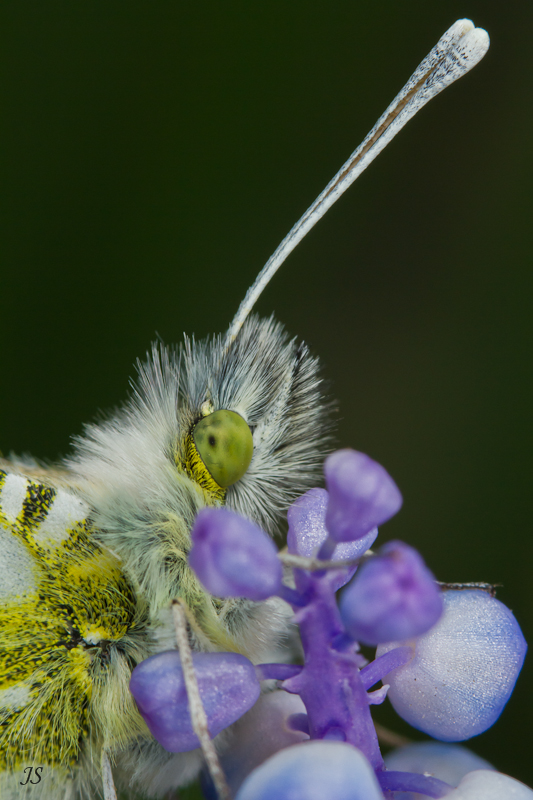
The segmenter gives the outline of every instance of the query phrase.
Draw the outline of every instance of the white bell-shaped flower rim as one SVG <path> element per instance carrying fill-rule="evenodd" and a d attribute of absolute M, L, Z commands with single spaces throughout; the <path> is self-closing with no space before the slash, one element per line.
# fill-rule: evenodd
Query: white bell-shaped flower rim
<path fill-rule="evenodd" d="M 390 770 L 427 774 L 446 782 L 453 787 L 457 787 L 464 776 L 475 770 L 496 770 L 490 763 L 462 745 L 435 741 L 423 741 L 409 744 L 391 751 L 385 755 L 384 759 L 386 768 Z M 408 800 L 406 795 L 402 800 Z"/>
<path fill-rule="evenodd" d="M 533 790 L 522 783 L 508 776 L 498 772 L 481 770 L 468 773 L 461 781 L 458 787 L 446 796 L 446 800 L 533 800 Z"/>
<path fill-rule="evenodd" d="M 435 626 L 422 636 L 412 641 L 380 645 L 376 651 L 379 656 L 400 645 L 410 644 L 414 650 L 414 656 L 409 663 L 393 671 L 382 680 L 390 686 L 388 696 L 398 714 L 416 728 L 441 741 L 461 741 L 484 732 L 497 720 L 512 692 L 523 663 L 527 646 L 517 621 L 509 609 L 490 594 L 479 590 L 449 591 L 444 593 L 444 613 Z"/>
<path fill-rule="evenodd" d="M 292 746 L 278 752 L 251 773 L 241 786 L 235 800 L 383 800 L 383 795 L 373 770 L 365 756 L 354 747 L 347 743 L 315 740 Z"/>

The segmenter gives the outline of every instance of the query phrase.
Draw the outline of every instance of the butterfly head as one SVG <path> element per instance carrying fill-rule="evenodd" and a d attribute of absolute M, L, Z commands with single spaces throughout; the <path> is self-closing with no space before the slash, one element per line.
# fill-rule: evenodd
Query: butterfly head
<path fill-rule="evenodd" d="M 321 464 L 329 446 L 330 418 L 328 401 L 324 397 L 319 365 L 305 344 L 290 338 L 279 323 L 251 316 L 229 348 L 220 336 L 201 341 L 186 339 L 183 346 L 174 350 L 156 344 L 146 362 L 139 365 L 139 376 L 129 403 L 110 419 L 88 427 L 85 436 L 77 440 L 75 456 L 68 463 L 80 479 L 82 495 L 92 510 L 92 521 L 101 541 L 119 556 L 153 602 L 152 607 L 160 607 L 184 593 L 198 606 L 201 592 L 186 563 L 192 525 L 199 509 L 208 505 L 226 505 L 273 533 L 291 501 L 319 481 Z"/>

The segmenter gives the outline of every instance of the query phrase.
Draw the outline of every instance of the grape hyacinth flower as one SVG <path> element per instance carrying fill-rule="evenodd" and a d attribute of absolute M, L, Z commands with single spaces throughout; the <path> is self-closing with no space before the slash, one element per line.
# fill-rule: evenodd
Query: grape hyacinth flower
<path fill-rule="evenodd" d="M 141 713 L 154 737 L 170 752 L 185 752 L 199 747 L 199 741 L 191 727 L 185 683 L 178 651 L 169 651 L 144 660 L 135 670 L 131 679 L 130 687 Z M 260 694 L 260 686 L 251 663 L 242 655 L 235 653 L 197 653 L 194 657 L 194 665 L 202 702 L 209 720 L 210 734 L 214 736 L 243 715 L 256 701 Z M 211 678 L 215 672 L 217 677 L 216 683 Z"/>
<path fill-rule="evenodd" d="M 382 800 L 383 796 L 374 772 L 360 751 L 341 742 L 313 741 L 307 745 L 293 747 L 280 751 L 252 773 L 237 795 L 236 800 L 322 800 L 329 797 L 338 800 Z"/>
<path fill-rule="evenodd" d="M 326 518 L 326 525 L 330 538 L 336 542 L 352 542 L 365 536 L 369 531 L 385 522 L 397 513 L 402 504 L 402 497 L 397 486 L 382 466 L 364 454 L 350 449 L 344 449 L 331 454 L 326 460 L 324 469 L 329 500 Z"/>
<path fill-rule="evenodd" d="M 409 663 L 385 677 L 390 686 L 389 697 L 396 711 L 413 726 L 442 741 L 462 741 L 477 735 L 491 727 L 500 715 L 512 692 L 525 657 L 527 646 L 517 622 L 511 611 L 489 593 L 478 591 L 449 591 L 444 594 L 444 613 L 438 624 L 414 643 L 413 656 Z M 377 655 L 382 657 L 396 648 L 394 641 L 378 646 Z"/>
<path fill-rule="evenodd" d="M 198 514 L 194 530 L 193 545 L 189 555 L 189 563 L 208 591 L 215 596 L 224 597 L 245 597 L 257 601 L 266 599 L 279 591 L 282 584 L 282 567 L 277 555 L 277 551 L 271 539 L 259 528 L 228 509 L 215 509 L 205 508 Z"/>
<path fill-rule="evenodd" d="M 417 551 L 400 541 L 386 543 L 377 556 L 363 565 L 357 580 L 352 582 L 343 594 L 340 606 L 341 617 L 347 631 L 352 638 L 368 645 L 389 642 L 395 638 L 402 640 L 410 639 L 428 631 L 438 620 L 442 613 L 443 607 L 441 594 L 436 590 L 434 577 L 426 567 Z"/>
<path fill-rule="evenodd" d="M 406 771 L 418 773 L 427 773 L 447 783 L 453 787 L 457 787 L 462 779 L 470 772 L 477 770 L 494 770 L 491 764 L 462 745 L 445 743 L 434 741 L 424 741 L 410 744 L 397 748 L 386 755 L 384 759 L 387 769 L 394 771 Z M 424 800 L 422 795 L 402 792 L 397 794 L 395 800 Z"/>
<path fill-rule="evenodd" d="M 243 782 L 254 769 L 281 750 L 309 740 L 308 734 L 297 729 L 297 725 L 288 724 L 290 718 L 292 723 L 305 715 L 306 709 L 300 697 L 280 689 L 262 693 L 255 705 L 232 726 L 229 732 L 230 737 L 221 756 L 222 767 L 232 795 L 236 795 Z M 208 779 L 204 773 L 204 792 L 208 798 L 216 798 L 211 788 L 207 786 Z"/>
<path fill-rule="evenodd" d="M 289 525 L 287 540 L 287 546 L 291 553 L 310 558 L 314 556 L 328 540 L 328 531 L 326 527 L 326 515 L 329 499 L 328 491 L 320 488 L 315 488 L 298 498 L 288 509 L 287 517 Z M 326 549 L 331 550 L 330 556 L 332 561 L 355 561 L 365 553 L 371 547 L 378 535 L 376 526 L 362 537 L 354 541 L 337 544 L 332 548 L 328 545 Z M 330 583 L 335 590 L 341 588 L 352 578 L 358 566 L 352 565 L 335 571 L 335 577 L 330 573 Z"/>
<path fill-rule="evenodd" d="M 526 645 L 514 615 L 501 603 L 483 590 L 442 592 L 417 551 L 402 542 L 388 542 L 376 554 L 368 550 L 377 536 L 377 528 L 401 508 L 401 494 L 387 471 L 367 456 L 347 449 L 333 454 L 325 462 L 326 489 L 312 489 L 289 508 L 288 555 L 279 554 L 266 534 L 251 522 L 226 509 L 204 509 L 196 516 L 189 562 L 208 591 L 220 597 L 243 597 L 259 602 L 277 594 L 291 605 L 299 628 L 305 663 L 253 665 L 239 654 L 197 653 L 191 655 L 211 737 L 241 717 L 234 731 L 234 747 L 221 759 L 236 800 L 310 800 L 326 797 L 336 800 L 378 800 L 397 797 L 455 797 L 459 800 L 505 800 L 492 788 L 512 779 L 497 773 L 473 772 L 450 783 L 421 771 L 385 766 L 369 707 L 390 697 L 397 713 L 413 725 L 443 741 L 460 741 L 483 732 L 496 721 L 511 693 L 525 657 Z M 176 752 L 197 746 L 183 686 L 177 652 L 155 655 L 134 669 L 130 688 L 151 731 L 164 746 Z M 262 697 L 255 709 L 260 680 L 277 681 L 278 689 L 293 695 L 295 702 L 279 702 L 280 691 Z M 368 664 L 360 652 L 359 642 L 378 646 L 375 659 Z M 293 569 L 294 587 L 283 582 L 282 562 Z M 486 797 L 478 792 L 477 785 L 489 786 Z M 335 592 L 345 586 L 338 606 Z M 382 679 L 386 684 L 371 691 Z"/>
<path fill-rule="evenodd" d="M 522 783 L 508 776 L 497 772 L 481 770 L 476 770 L 469 773 L 462 779 L 457 788 L 448 795 L 448 800 L 533 800 L 533 791 Z"/>

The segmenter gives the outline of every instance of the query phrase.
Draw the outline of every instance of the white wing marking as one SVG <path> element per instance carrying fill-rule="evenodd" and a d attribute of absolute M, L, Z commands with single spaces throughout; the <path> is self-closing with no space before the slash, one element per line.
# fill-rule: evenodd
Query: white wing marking
<path fill-rule="evenodd" d="M 23 543 L 6 528 L 0 525 L 0 600 L 14 599 L 34 592 L 36 587 L 32 559 Z"/>
<path fill-rule="evenodd" d="M 25 707 L 31 699 L 31 693 L 30 686 L 23 682 L 21 682 L 8 688 L 0 690 L 0 709 L 10 712 L 17 711 Z"/>
<path fill-rule="evenodd" d="M 45 519 L 33 532 L 34 539 L 38 545 L 56 547 L 65 539 L 76 524 L 86 519 L 89 509 L 79 498 L 63 490 L 59 489 Z"/>
<path fill-rule="evenodd" d="M 4 483 L 0 492 L 0 509 L 9 522 L 14 522 L 20 513 L 22 509 L 26 494 L 28 483 L 27 479 L 14 474 L 7 474 Z"/>

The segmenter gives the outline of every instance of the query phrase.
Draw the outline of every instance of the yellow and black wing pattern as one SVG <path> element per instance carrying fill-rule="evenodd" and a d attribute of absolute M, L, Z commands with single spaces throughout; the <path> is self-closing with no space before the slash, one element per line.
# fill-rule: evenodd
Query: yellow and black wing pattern
<path fill-rule="evenodd" d="M 127 688 L 132 666 L 146 656 L 146 624 L 130 582 L 126 579 L 115 556 L 98 545 L 91 537 L 87 506 L 75 495 L 0 469 L 0 797 L 25 797 L 28 789 L 34 798 L 54 796 L 62 799 L 62 779 L 67 790 L 65 795 L 79 796 L 84 778 L 79 772 L 97 772 L 101 747 L 115 749 L 126 745 L 137 735 L 146 733 Z"/>

